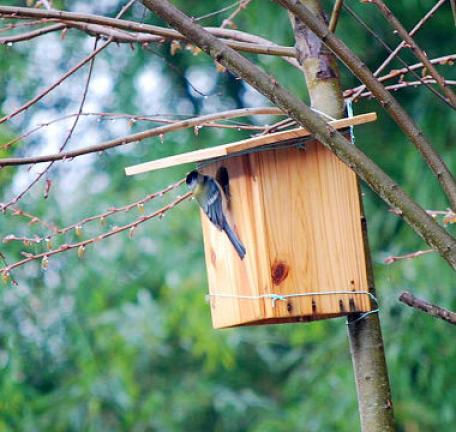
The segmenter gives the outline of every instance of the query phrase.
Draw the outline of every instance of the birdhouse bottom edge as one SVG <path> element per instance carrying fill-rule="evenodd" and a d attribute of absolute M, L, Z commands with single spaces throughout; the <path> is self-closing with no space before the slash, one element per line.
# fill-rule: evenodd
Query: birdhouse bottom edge
<path fill-rule="evenodd" d="M 218 294 L 208 294 L 213 326 L 216 329 L 250 326 L 308 322 L 350 316 L 348 315 L 368 313 L 373 311 L 371 300 L 375 302 L 375 298 L 368 292 L 354 291 L 350 293 L 341 291 L 339 295 L 328 293 L 309 293 L 310 297 L 289 298 L 276 294 L 269 294 L 260 299 L 254 299 L 247 296 L 226 297 L 218 298 Z M 317 299 L 319 295 L 324 294 L 320 297 L 332 298 L 326 304 L 325 310 L 319 310 L 320 304 Z M 362 296 L 363 301 L 359 301 Z"/>

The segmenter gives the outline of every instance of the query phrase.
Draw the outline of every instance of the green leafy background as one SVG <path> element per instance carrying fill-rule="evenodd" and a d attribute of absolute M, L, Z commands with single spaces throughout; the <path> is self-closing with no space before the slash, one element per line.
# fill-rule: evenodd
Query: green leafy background
<path fill-rule="evenodd" d="M 359 429 L 356 394 L 344 320 L 213 331 L 209 309 L 204 299 L 207 287 L 198 212 L 194 203 L 184 202 L 165 216 L 142 225 L 131 240 L 126 233 L 88 247 L 82 260 L 73 251 L 50 258 L 47 272 L 36 262 L 12 272 L 19 285 L 0 284 L 0 431 L 247 431 L 251 432 L 310 431 L 351 431 Z M 398 296 L 404 289 L 456 310 L 455 276 L 443 260 L 433 254 L 387 266 L 382 263 L 386 256 L 427 248 L 421 239 L 365 187 L 364 196 L 398 431 L 451 431 L 456 421 L 456 350 L 454 327 L 399 304 Z M 207 56 L 183 49 L 171 57 L 168 44 L 146 48 L 113 44 L 97 57 L 86 110 L 148 114 L 163 113 L 194 114 L 267 104 L 267 100 L 227 73 L 218 73 Z M 22 208 L 62 227 L 108 208 L 132 202 L 181 178 L 189 166 L 128 178 L 124 177 L 123 167 L 173 153 L 229 142 L 247 136 L 245 132 L 203 128 L 198 135 L 185 131 L 143 141 L 97 155 L 57 164 L 48 174 L 52 183 L 49 199 L 43 199 L 44 184 L 40 183 L 21 201 Z M 0 46 L 0 107 L 3 115 L 23 103 L 90 52 L 94 41 L 73 29 L 62 39 L 57 33 L 11 46 Z M 364 100 L 355 105 L 355 113 L 378 111 L 378 122 L 357 128 L 357 144 L 426 208 L 445 209 L 448 205 L 432 175 L 416 151 L 375 101 Z M 456 170 L 456 123 L 454 113 L 424 87 L 398 91 L 397 97 L 430 138 L 451 169 Z M 0 142 L 4 142 L 42 122 L 77 110 L 87 72 L 85 68 L 23 115 L 0 127 Z M 255 0 L 236 20 L 238 27 L 287 46 L 294 45 L 287 14 L 274 2 Z M 451 53 L 456 41 L 450 6 L 445 4 L 416 37 L 430 58 Z M 150 127 L 147 123 L 83 118 L 69 146 L 77 148 Z M 385 51 L 343 11 L 337 33 L 373 69 L 385 58 Z M 302 74 L 278 58 L 247 55 L 303 100 L 308 100 Z M 35 134 L 0 155 L 29 155 L 50 151 L 49 142 L 60 144 L 70 123 L 61 123 L 48 134 Z M 34 176 L 24 168 L 0 170 L 0 200 L 7 202 Z M 115 16 L 124 1 L 54 1 L 55 7 Z M 8 212 L 0 215 L 1 234 L 46 235 L 44 228 Z M 400 42 L 373 6 L 353 2 L 352 6 L 392 47 Z M 434 3 L 406 0 L 390 5 L 408 29 L 412 27 Z M 222 1 L 203 2 L 194 0 L 175 2 L 195 18 L 229 4 Z M 84 239 L 139 216 L 135 209 L 131 214 L 112 217 L 104 228 L 96 222 L 83 227 Z M 164 25 L 137 3 L 126 16 L 130 19 Z M 0 244 L 8 263 L 20 259 L 25 245 Z M 146 204 L 147 213 L 163 205 L 184 189 Z M 344 89 L 359 84 L 341 65 Z M 206 25 L 220 25 L 225 13 L 202 21 Z M 455 79 L 454 65 L 441 67 L 447 77 Z M 79 239 L 74 231 L 53 246 Z M 409 64 L 416 62 L 407 50 L 401 54 Z M 44 244 L 27 248 L 36 254 L 44 249 Z M 206 89 L 202 97 L 189 86 Z M 2 3 L 23 6 L 26 2 L 12 1 Z M 328 11 L 333 2 L 323 2 Z"/>

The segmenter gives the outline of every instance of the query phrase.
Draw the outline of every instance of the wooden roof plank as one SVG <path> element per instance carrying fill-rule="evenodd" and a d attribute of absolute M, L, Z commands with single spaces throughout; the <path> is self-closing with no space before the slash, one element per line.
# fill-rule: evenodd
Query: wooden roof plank
<path fill-rule="evenodd" d="M 231 143 L 175 155 L 127 167 L 125 170 L 127 176 L 144 173 L 149 171 L 161 169 L 193 162 L 198 162 L 228 155 L 266 145 L 297 138 L 305 137 L 312 134 L 304 128 L 297 128 L 291 130 L 283 131 L 255 137 Z M 352 117 L 329 122 L 330 125 L 338 129 L 358 125 L 377 120 L 376 112 L 372 112 Z"/>

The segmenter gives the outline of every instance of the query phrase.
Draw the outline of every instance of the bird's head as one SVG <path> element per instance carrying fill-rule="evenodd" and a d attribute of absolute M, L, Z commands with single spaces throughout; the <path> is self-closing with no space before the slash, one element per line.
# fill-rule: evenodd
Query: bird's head
<path fill-rule="evenodd" d="M 201 176 L 196 170 L 192 170 L 187 176 L 186 179 L 186 183 L 190 190 L 194 190 L 196 187 Z"/>

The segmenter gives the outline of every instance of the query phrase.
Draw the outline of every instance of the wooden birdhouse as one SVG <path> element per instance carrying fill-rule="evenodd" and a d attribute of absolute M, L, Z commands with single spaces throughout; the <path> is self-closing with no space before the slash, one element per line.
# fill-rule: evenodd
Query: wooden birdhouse
<path fill-rule="evenodd" d="M 125 169 L 128 175 L 137 174 L 181 164 L 196 162 L 200 172 L 214 177 L 224 173 L 229 192 L 228 220 L 247 250 L 245 259 L 240 259 L 224 233 L 216 228 L 202 212 L 201 216 L 209 290 L 209 300 L 214 328 L 307 321 L 341 316 L 356 312 L 367 312 L 371 310 L 362 232 L 359 193 L 356 175 L 319 142 L 311 138 L 309 132 L 302 128 L 297 128 L 148 162 Z M 341 129 L 376 120 L 375 112 L 332 122 L 333 127 Z"/>

